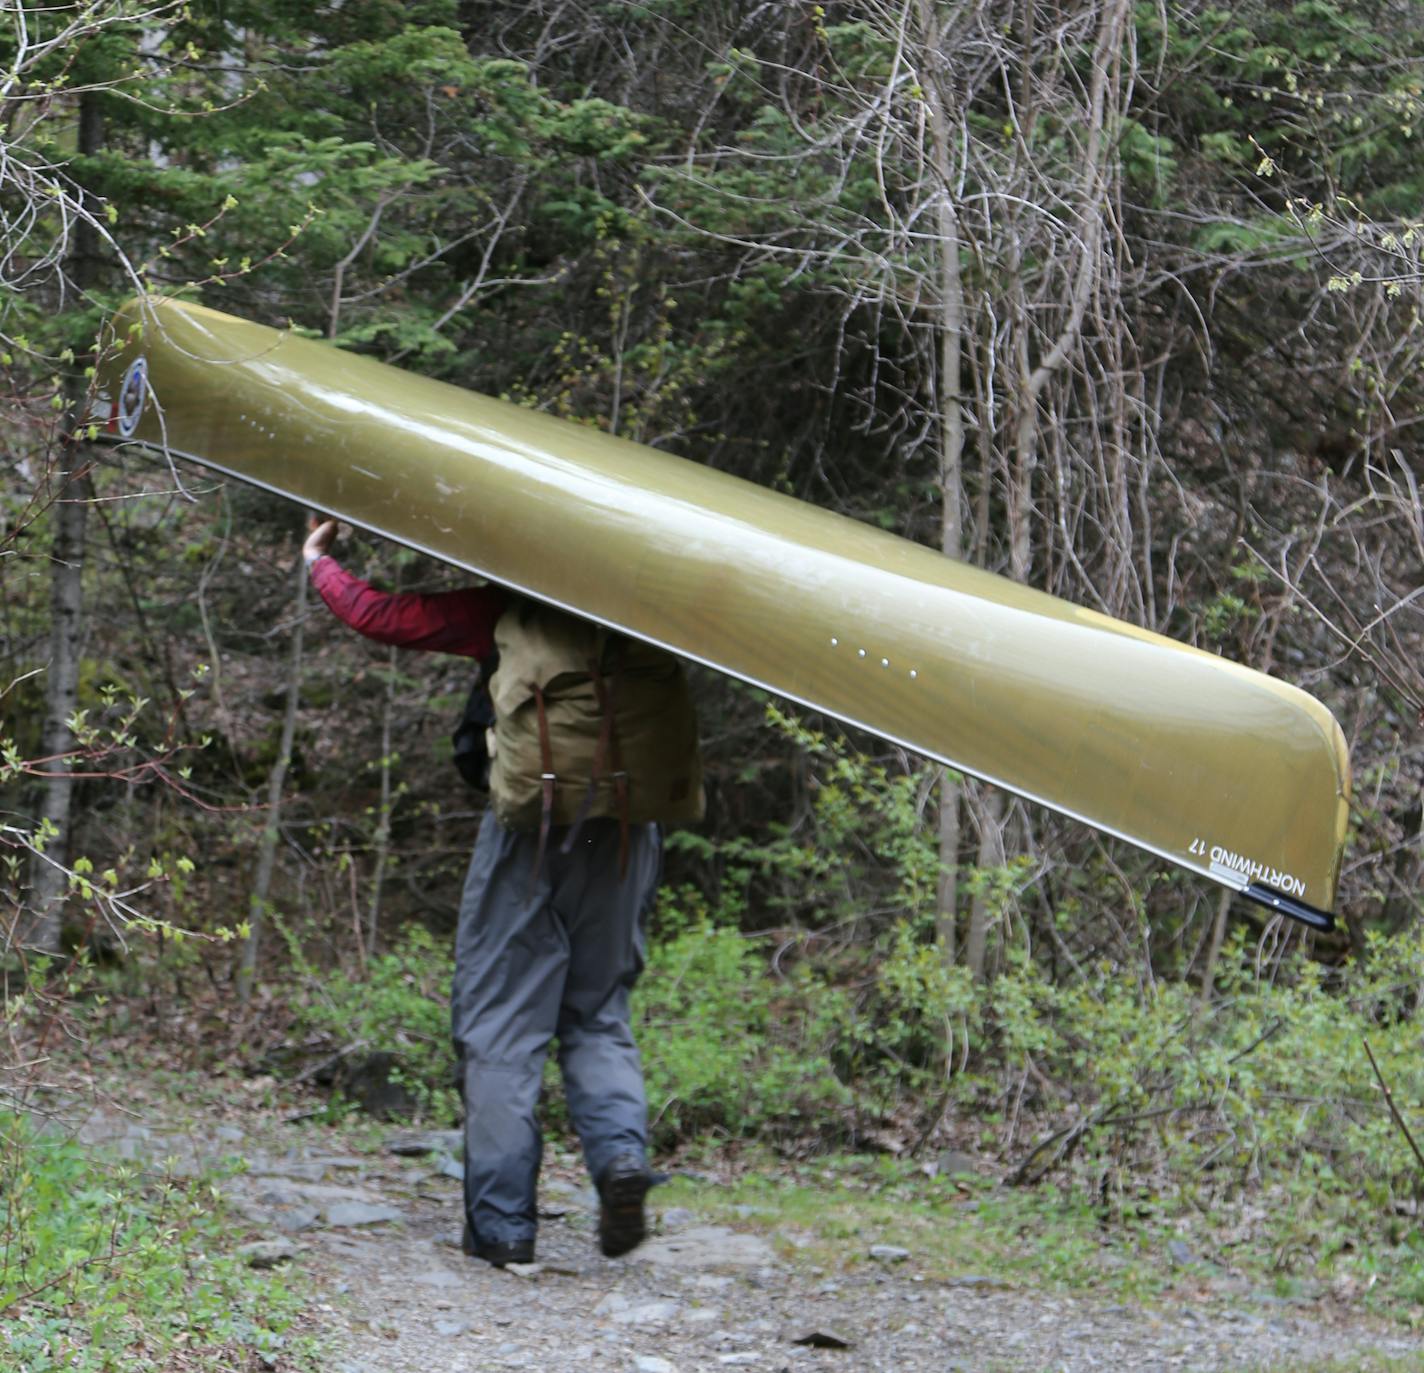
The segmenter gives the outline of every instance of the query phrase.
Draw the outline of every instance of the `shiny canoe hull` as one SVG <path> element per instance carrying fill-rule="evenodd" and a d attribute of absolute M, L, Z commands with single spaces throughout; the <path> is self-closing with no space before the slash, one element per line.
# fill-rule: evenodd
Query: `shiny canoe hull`
<path fill-rule="evenodd" d="M 117 349 L 100 370 L 100 395 L 111 433 L 237 477 L 840 718 L 1126 840 L 1309 923 L 1328 928 L 1346 832 L 1350 766 L 1342 733 L 1328 710 L 1297 688 L 1236 664 L 946 558 L 926 547 L 662 452 L 192 304 L 131 302 L 116 319 Z"/>

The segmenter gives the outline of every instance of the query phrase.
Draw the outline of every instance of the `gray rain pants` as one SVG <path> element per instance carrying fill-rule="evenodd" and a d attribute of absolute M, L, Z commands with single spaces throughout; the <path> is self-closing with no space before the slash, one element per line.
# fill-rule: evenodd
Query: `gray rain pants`
<path fill-rule="evenodd" d="M 462 897 L 451 1000 L 452 1029 L 465 1098 L 465 1209 L 476 1243 L 488 1246 L 532 1239 L 537 1225 L 536 1190 L 543 1143 L 536 1110 L 548 1046 L 556 1036 L 567 1104 L 593 1178 L 622 1153 L 646 1156 L 646 1106 L 640 1061 L 629 1024 L 629 994 L 643 966 L 645 917 L 656 890 L 661 868 L 661 833 L 655 824 L 632 826 L 626 875 L 619 880 L 619 824 L 613 819 L 585 821 L 570 854 L 561 852 L 567 830 L 554 828 L 536 874 L 537 835 L 508 831 L 488 811 L 482 821 Z"/>

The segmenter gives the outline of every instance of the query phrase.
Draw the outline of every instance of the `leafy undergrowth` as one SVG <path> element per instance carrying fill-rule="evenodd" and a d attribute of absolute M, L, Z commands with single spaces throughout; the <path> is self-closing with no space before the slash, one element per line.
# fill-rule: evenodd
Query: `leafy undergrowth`
<path fill-rule="evenodd" d="M 280 1272 L 257 1273 L 229 1252 L 235 1230 L 222 1212 L 209 1178 L 181 1177 L 118 1158 L 12 1113 L 0 1115 L 0 1192 L 6 1200 L 0 1216 L 0 1369 L 92 1373 L 197 1370 L 296 1370 L 311 1367 L 307 1350 L 292 1328 L 303 1299 Z"/>
<path fill-rule="evenodd" d="M 1241 940 L 1224 949 L 1215 998 L 1181 982 L 1149 981 L 1129 970 L 1096 965 L 1071 982 L 1054 983 L 1029 959 L 1015 959 L 991 985 L 974 986 L 903 926 L 862 991 L 852 991 L 837 963 L 794 949 L 773 973 L 764 947 L 698 907 L 679 909 L 668 896 L 635 1002 L 657 1147 L 665 1153 L 757 1143 L 811 1169 L 813 1210 L 829 1168 L 836 1186 L 851 1186 L 862 1232 L 875 1228 L 874 1198 L 884 1199 L 885 1223 L 929 1231 L 922 1248 L 949 1272 L 987 1265 L 1025 1280 L 1104 1285 L 1129 1297 L 1241 1281 L 1280 1300 L 1328 1298 L 1414 1324 L 1424 1323 L 1424 1175 L 1386 1107 L 1364 1046 L 1369 1043 L 1406 1119 L 1424 1116 L 1424 1061 L 1419 1054 L 1418 987 L 1424 984 L 1424 937 L 1371 940 L 1369 962 L 1329 973 L 1305 959 L 1265 977 Z M 347 1025 L 362 1042 L 391 1051 L 439 1117 L 449 1060 L 441 1036 L 450 951 L 418 935 L 373 964 L 368 978 L 327 977 L 311 1025 Z M 997 1185 L 925 1177 L 912 1162 L 949 1145 L 972 1152 Z M 866 1141 L 889 1153 L 890 1163 L 830 1164 L 823 1159 Z M 546 1128 L 566 1127 L 552 1067 Z M 845 1224 L 840 1199 L 808 1233 Z"/>

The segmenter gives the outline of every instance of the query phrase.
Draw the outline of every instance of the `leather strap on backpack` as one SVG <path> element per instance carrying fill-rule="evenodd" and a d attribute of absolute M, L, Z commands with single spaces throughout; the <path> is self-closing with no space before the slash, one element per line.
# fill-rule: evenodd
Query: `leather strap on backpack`
<path fill-rule="evenodd" d="M 601 727 L 588 785 L 578 813 L 561 848 L 565 854 L 571 852 L 583 823 L 587 818 L 596 797 L 597 784 L 604 774 L 606 763 L 611 763 L 611 767 L 620 828 L 619 881 L 626 876 L 629 851 L 629 800 L 626 771 L 622 770 L 616 725 L 615 699 L 618 677 L 616 669 L 609 677 L 605 677 L 597 660 L 591 657 L 588 662 L 590 676 L 600 707 Z"/>
<path fill-rule="evenodd" d="M 551 828 L 554 807 L 556 778 L 546 704 L 542 686 L 534 682 L 532 689 L 536 704 L 542 768 L 541 778 L 542 803 L 538 839 L 532 877 L 536 880 L 541 867 Z"/>

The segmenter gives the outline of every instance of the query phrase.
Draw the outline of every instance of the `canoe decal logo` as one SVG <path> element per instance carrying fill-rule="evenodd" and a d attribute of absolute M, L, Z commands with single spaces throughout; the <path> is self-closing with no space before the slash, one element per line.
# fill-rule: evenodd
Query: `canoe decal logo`
<path fill-rule="evenodd" d="M 1208 859 L 1212 873 L 1246 882 L 1261 881 L 1288 895 L 1304 897 L 1307 886 L 1301 879 L 1220 845 L 1209 845 L 1202 838 L 1194 838 L 1187 852 L 1194 856 Z"/>
<path fill-rule="evenodd" d="M 130 366 L 125 375 L 118 399 L 116 416 L 118 431 L 123 438 L 131 437 L 137 428 L 143 412 L 148 389 L 146 362 L 143 357 L 139 357 Z"/>

